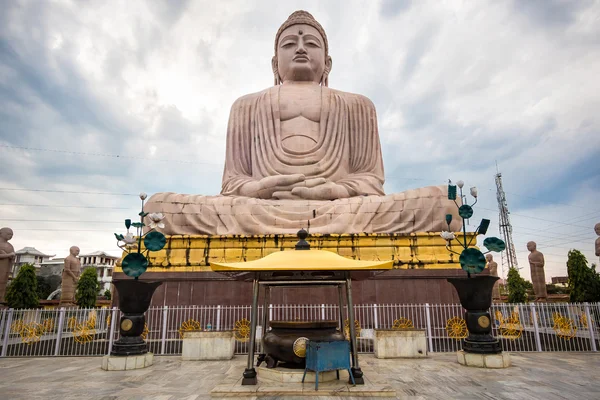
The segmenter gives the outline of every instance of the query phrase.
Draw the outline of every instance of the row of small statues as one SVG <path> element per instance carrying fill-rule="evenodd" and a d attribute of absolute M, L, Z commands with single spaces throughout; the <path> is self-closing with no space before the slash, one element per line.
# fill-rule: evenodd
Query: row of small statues
<path fill-rule="evenodd" d="M 80 250 L 77 246 L 70 247 L 70 254 L 64 259 L 64 266 L 62 274 L 62 287 L 60 304 L 67 306 L 75 304 L 74 297 L 76 285 L 81 272 L 81 264 L 78 257 Z M 16 257 L 14 248 L 9 242 L 13 236 L 13 231 L 9 228 L 5 227 L 0 229 L 0 304 L 4 302 L 7 283 Z M 545 262 L 543 254 L 537 250 L 537 246 L 535 242 L 531 241 L 527 243 L 527 248 L 530 253 L 528 257 L 531 271 L 531 275 L 536 301 L 546 301 L 547 297 L 545 274 L 544 270 Z M 498 276 L 498 264 L 494 261 L 491 253 L 486 254 L 487 266 L 492 276 Z M 600 257 L 600 222 L 594 228 L 596 233 L 599 237 L 595 240 L 595 255 Z M 499 286 L 497 282 L 492 293 L 494 299 L 500 299 Z"/>
<path fill-rule="evenodd" d="M 70 247 L 70 254 L 64 259 L 64 266 L 62 274 L 62 278 L 60 304 L 62 306 L 71 306 L 75 305 L 75 289 L 81 273 L 81 264 L 78 257 L 80 250 L 77 246 Z M 7 227 L 0 228 L 0 304 L 5 303 L 6 290 L 11 271 L 15 262 L 16 255 L 13 247 L 9 242 L 13 236 L 13 230 Z"/>

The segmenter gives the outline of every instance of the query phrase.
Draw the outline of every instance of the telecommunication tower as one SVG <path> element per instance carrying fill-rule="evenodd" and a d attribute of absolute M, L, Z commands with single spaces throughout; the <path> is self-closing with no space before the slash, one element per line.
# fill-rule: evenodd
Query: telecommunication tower
<path fill-rule="evenodd" d="M 518 264 L 512 234 L 512 227 L 509 216 L 510 212 L 509 212 L 505 193 L 502 184 L 502 174 L 497 171 L 495 178 L 497 193 L 497 199 L 499 211 L 499 230 L 506 245 L 505 251 L 501 253 L 502 261 L 502 278 L 506 277 L 505 272 L 507 273 L 509 268 L 513 267 L 518 269 Z"/>

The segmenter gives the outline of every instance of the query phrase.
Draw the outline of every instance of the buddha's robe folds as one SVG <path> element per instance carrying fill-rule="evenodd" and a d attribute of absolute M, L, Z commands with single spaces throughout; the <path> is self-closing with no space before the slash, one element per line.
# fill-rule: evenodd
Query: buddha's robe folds
<path fill-rule="evenodd" d="M 445 215 L 449 213 L 455 215 L 453 228 L 457 229 L 459 221 L 455 204 L 447 199 L 447 186 L 422 188 L 385 196 L 383 191 L 384 173 L 374 105 L 366 97 L 334 90 L 323 87 L 319 139 L 312 149 L 290 149 L 283 146 L 280 133 L 279 86 L 261 92 L 240 98 L 233 104 L 228 125 L 226 159 L 221 196 L 186 195 L 171 193 L 158 193 L 151 197 L 145 207 L 146 212 L 162 212 L 165 216 L 164 234 L 268 234 L 295 233 L 310 222 L 310 233 L 403 233 L 446 230 Z M 246 183 L 270 176 L 304 174 L 306 179 L 323 178 L 344 186 L 352 197 L 334 200 L 287 200 L 261 199 L 239 196 L 239 189 Z"/>

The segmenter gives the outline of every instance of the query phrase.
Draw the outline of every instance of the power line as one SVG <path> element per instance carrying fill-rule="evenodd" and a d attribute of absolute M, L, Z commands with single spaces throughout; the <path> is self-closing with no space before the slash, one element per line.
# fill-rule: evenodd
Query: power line
<path fill-rule="evenodd" d="M 0 204 L 0 206 L 13 206 L 36 207 L 45 207 L 68 208 L 76 208 L 99 209 L 115 209 L 130 210 L 134 207 L 116 207 L 94 206 L 88 206 L 68 205 L 64 205 L 32 204 Z"/>
<path fill-rule="evenodd" d="M 119 224 L 123 222 L 107 221 L 99 221 L 71 220 L 47 220 L 25 219 L 6 219 L 2 218 L 0 221 L 23 222 L 46 222 L 69 223 L 90 223 L 113 224 Z"/>
<path fill-rule="evenodd" d="M 82 194 L 103 195 L 126 196 L 139 196 L 139 194 L 123 193 L 100 192 L 78 191 L 55 190 L 39 189 L 35 189 L 13 188 L 0 188 L 0 190 L 5 191 L 16 191 L 39 192 L 57 193 L 74 194 Z"/>
<path fill-rule="evenodd" d="M 175 163 L 192 164 L 197 164 L 217 166 L 222 166 L 222 164 L 210 163 L 211 162 L 190 161 L 175 159 L 163 159 L 143 157 L 116 154 L 98 153 L 78 152 L 66 150 L 50 149 L 36 148 L 19 146 L 3 145 L 0 144 L 0 148 L 34 151 L 46 152 L 59 153 L 83 156 L 87 156 L 104 157 L 121 159 L 144 160 Z"/>

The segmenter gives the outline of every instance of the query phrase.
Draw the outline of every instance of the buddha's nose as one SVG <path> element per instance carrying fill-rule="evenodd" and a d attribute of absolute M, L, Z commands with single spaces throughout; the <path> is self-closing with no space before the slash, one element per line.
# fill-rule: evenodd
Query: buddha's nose
<path fill-rule="evenodd" d="M 298 45 L 297 50 L 296 48 L 296 53 L 306 54 L 306 50 L 303 44 L 300 42 Z"/>

